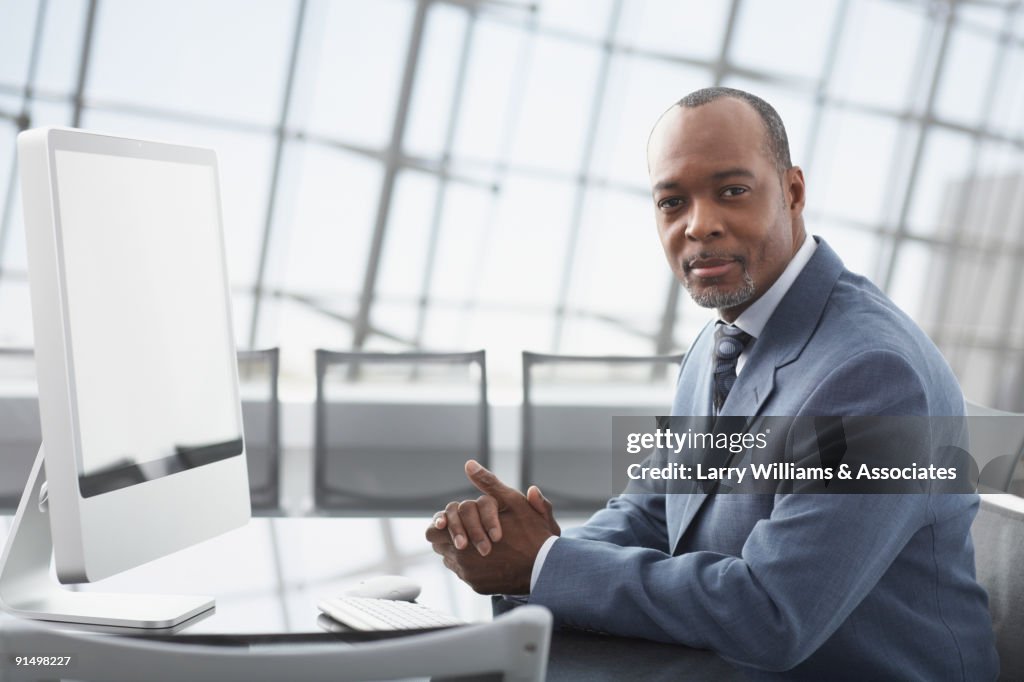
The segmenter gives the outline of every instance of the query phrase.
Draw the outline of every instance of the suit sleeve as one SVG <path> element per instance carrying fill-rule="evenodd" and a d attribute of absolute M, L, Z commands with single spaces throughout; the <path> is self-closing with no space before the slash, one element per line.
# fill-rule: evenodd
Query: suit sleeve
<path fill-rule="evenodd" d="M 582 526 L 566 530 L 562 537 L 597 541 L 625 547 L 641 547 L 664 552 L 668 552 L 668 537 L 665 518 L 665 495 L 649 494 L 622 494 L 610 500 L 606 507 L 597 512 Z"/>
<path fill-rule="evenodd" d="M 662 548 L 611 544 L 617 534 L 589 534 L 561 539 L 552 546 L 529 601 L 549 607 L 560 624 L 711 649 L 741 664 L 768 670 L 789 670 L 813 653 L 840 625 L 871 590 L 913 535 L 928 522 L 928 495 L 828 495 L 792 494 L 778 496 L 771 516 L 757 523 L 737 557 L 702 550 L 673 557 Z M 899 355 L 879 351 L 857 356 L 836 368 L 815 391 L 827 399 L 831 414 L 927 414 L 926 393 L 914 369 Z M 851 395 L 848 412 L 838 411 L 844 395 Z M 865 390 L 874 392 L 872 406 L 865 412 Z M 816 398 L 813 394 L 805 407 L 813 414 Z"/>

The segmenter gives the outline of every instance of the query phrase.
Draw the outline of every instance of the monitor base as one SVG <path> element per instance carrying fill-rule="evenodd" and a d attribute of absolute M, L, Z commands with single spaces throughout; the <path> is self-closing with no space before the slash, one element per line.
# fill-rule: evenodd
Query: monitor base
<path fill-rule="evenodd" d="M 0 608 L 16 616 L 40 620 L 133 628 L 171 628 L 215 607 L 213 598 L 200 596 L 115 594 L 92 592 L 75 592 L 63 589 L 56 584 L 50 573 L 50 565 L 53 548 L 49 520 L 39 500 L 45 476 L 43 471 L 44 451 L 41 447 L 34 463 L 0 560 Z"/>

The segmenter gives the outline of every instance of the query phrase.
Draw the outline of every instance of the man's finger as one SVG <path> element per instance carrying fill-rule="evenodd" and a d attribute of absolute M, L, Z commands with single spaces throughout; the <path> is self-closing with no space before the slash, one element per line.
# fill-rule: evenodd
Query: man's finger
<path fill-rule="evenodd" d="M 501 540 L 502 532 L 499 516 L 499 505 L 496 499 L 488 495 L 483 495 L 477 499 L 477 505 L 480 515 L 481 522 L 492 542 L 497 542 Z"/>
<path fill-rule="evenodd" d="M 458 510 L 459 502 L 451 501 L 446 507 L 445 512 L 448 531 L 454 545 L 458 549 L 464 549 L 467 545 L 466 533 L 459 516 Z"/>
<path fill-rule="evenodd" d="M 446 530 L 438 529 L 432 525 L 427 527 L 425 535 L 427 541 L 433 544 L 442 544 L 451 546 L 452 541 L 447 531 Z"/>
<path fill-rule="evenodd" d="M 470 542 L 477 550 L 481 556 L 485 556 L 491 552 L 491 544 L 481 521 L 478 503 L 474 500 L 467 500 L 459 503 L 459 516 Z"/>
<path fill-rule="evenodd" d="M 442 530 L 446 528 L 447 524 L 447 520 L 444 511 L 440 511 L 435 513 L 432 519 L 432 526 L 438 529 Z"/>
<path fill-rule="evenodd" d="M 503 505 L 522 498 L 522 494 L 517 490 L 506 485 L 491 472 L 485 468 L 476 461 L 471 459 L 466 462 L 465 469 L 466 474 L 470 481 L 478 490 L 495 498 Z"/>

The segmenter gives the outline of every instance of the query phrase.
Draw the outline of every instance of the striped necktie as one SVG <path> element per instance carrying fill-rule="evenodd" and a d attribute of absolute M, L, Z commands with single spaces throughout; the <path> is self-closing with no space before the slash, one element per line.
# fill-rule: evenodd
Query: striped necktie
<path fill-rule="evenodd" d="M 753 337 L 737 327 L 720 322 L 716 326 L 715 337 L 714 396 L 714 404 L 716 414 L 720 412 L 737 377 L 736 369 L 739 356 L 747 345 L 752 341 Z"/>

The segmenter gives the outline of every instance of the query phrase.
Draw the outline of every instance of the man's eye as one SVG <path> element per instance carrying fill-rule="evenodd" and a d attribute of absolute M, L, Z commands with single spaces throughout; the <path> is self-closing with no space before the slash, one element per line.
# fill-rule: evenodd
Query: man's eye
<path fill-rule="evenodd" d="M 659 208 L 664 209 L 672 209 L 677 208 L 682 205 L 682 200 L 678 198 L 667 198 L 662 200 L 658 204 Z"/>
<path fill-rule="evenodd" d="M 733 197 L 741 195 L 747 192 L 747 188 L 738 186 L 736 187 L 729 187 L 723 190 L 722 196 Z"/>

